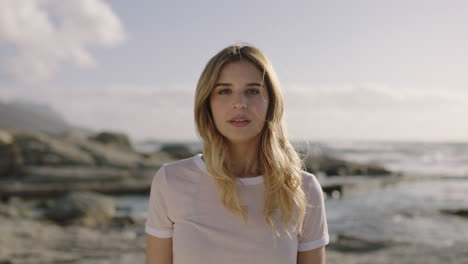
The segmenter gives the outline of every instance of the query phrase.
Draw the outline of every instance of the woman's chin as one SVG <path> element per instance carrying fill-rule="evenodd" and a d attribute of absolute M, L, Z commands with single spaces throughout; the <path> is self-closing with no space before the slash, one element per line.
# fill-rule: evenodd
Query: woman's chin
<path fill-rule="evenodd" d="M 230 144 L 252 144 L 258 142 L 259 138 L 259 135 L 256 135 L 252 136 L 230 136 L 226 137 Z"/>

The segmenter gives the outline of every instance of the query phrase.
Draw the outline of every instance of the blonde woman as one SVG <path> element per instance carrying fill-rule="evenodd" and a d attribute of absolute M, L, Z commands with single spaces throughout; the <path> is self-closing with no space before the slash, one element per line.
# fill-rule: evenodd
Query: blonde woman
<path fill-rule="evenodd" d="M 223 49 L 208 62 L 198 81 L 195 98 L 195 122 L 198 133 L 203 143 L 203 154 L 198 154 L 190 158 L 166 164 L 157 171 L 152 184 L 145 230 L 147 234 L 147 264 L 208 264 L 212 263 L 233 264 L 291 264 L 295 263 L 320 264 L 325 263 L 325 247 L 329 242 L 328 230 L 322 190 L 315 176 L 302 170 L 302 161 L 288 141 L 283 121 L 283 99 L 275 72 L 265 55 L 255 47 L 234 45 Z"/>

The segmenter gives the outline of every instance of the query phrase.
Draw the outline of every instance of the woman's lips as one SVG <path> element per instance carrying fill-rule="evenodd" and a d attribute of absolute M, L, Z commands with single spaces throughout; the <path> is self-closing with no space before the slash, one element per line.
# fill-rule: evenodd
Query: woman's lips
<path fill-rule="evenodd" d="M 246 121 L 229 121 L 227 122 L 233 126 L 238 127 L 242 127 L 246 126 L 251 122 L 248 120 L 244 120 Z"/>

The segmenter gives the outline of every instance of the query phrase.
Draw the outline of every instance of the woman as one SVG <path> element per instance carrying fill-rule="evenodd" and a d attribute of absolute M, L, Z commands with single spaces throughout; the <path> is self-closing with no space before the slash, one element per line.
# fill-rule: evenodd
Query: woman
<path fill-rule="evenodd" d="M 223 49 L 210 60 L 199 78 L 195 98 L 195 118 L 197 130 L 203 143 L 203 153 L 187 159 L 165 164 L 157 172 L 152 183 L 146 228 L 147 236 L 147 263 L 155 264 L 168 263 L 182 264 L 191 263 L 244 263 L 282 263 L 325 263 L 325 245 L 329 243 L 328 231 L 322 190 L 315 176 L 302 170 L 302 161 L 289 143 L 283 124 L 283 100 L 276 75 L 266 56 L 255 47 L 234 45 Z"/>

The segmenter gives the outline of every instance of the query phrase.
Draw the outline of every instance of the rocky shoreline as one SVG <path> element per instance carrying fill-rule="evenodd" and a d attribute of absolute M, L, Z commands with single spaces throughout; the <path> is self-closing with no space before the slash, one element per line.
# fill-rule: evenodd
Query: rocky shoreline
<path fill-rule="evenodd" d="M 0 199 L 4 200 L 11 196 L 22 197 L 56 197 L 64 195 L 70 191 L 87 190 L 110 194 L 137 193 L 148 193 L 154 172 L 164 163 L 193 156 L 198 152 L 183 145 L 167 145 L 158 151 L 146 153 L 136 151 L 127 135 L 119 133 L 103 132 L 86 137 L 73 131 L 60 135 L 49 135 L 36 131 L 31 131 L 9 128 L 0 128 Z M 304 158 L 304 162 L 308 171 L 314 173 L 323 173 L 328 176 L 359 175 L 366 175 L 371 177 L 392 175 L 393 173 L 378 165 L 372 164 L 362 164 L 350 161 L 341 160 L 327 156 L 317 156 L 301 154 Z"/>
<path fill-rule="evenodd" d="M 94 263 L 144 263 L 146 239 L 143 220 L 133 218 L 123 212 L 129 208 L 119 208 L 115 202 L 115 194 L 148 194 L 153 175 L 163 163 L 193 156 L 197 152 L 184 145 L 167 145 L 157 152 L 142 153 L 135 150 L 127 136 L 123 134 L 104 132 L 88 137 L 72 132 L 61 135 L 48 135 L 35 131 L 1 128 L 0 136 L 0 264 L 57 263 L 89 264 Z M 399 263 L 468 263 L 467 245 L 436 246 L 419 244 L 409 244 L 386 241 L 367 241 L 363 239 L 339 235 L 327 247 L 327 263 L 395 263 L 396 258 Z M 358 175 L 377 178 L 395 174 L 375 164 L 361 164 L 323 156 L 305 156 L 304 160 L 308 171 L 333 176 Z M 461 215 L 467 212 L 463 211 L 448 212 Z"/>

